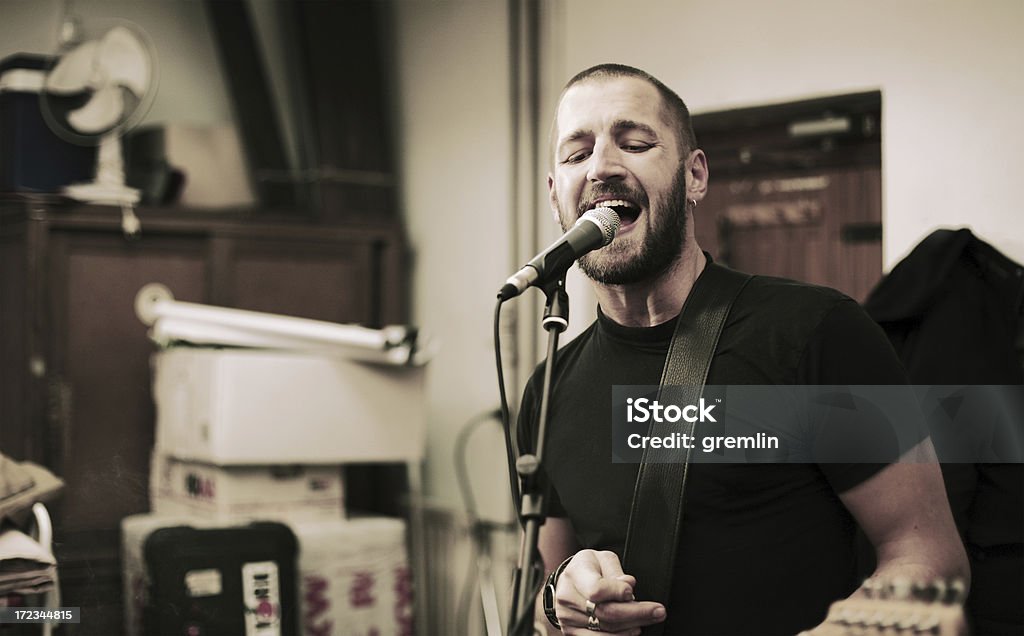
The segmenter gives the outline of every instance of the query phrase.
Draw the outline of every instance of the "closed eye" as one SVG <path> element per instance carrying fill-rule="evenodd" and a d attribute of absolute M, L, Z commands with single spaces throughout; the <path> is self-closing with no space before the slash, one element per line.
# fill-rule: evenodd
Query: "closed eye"
<path fill-rule="evenodd" d="M 629 142 L 621 145 L 621 148 L 627 152 L 636 153 L 644 152 L 651 149 L 653 146 L 652 144 L 639 142 Z"/>
<path fill-rule="evenodd" d="M 580 150 L 571 154 L 561 162 L 564 164 L 575 164 L 585 160 L 590 156 L 591 152 L 588 148 L 583 150 Z"/>

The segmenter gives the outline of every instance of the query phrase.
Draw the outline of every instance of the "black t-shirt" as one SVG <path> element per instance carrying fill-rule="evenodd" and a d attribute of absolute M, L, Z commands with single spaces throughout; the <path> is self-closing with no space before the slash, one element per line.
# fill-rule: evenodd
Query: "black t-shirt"
<path fill-rule="evenodd" d="M 831 602 L 855 590 L 854 522 L 836 495 L 876 474 L 880 464 L 715 464 L 692 463 L 666 627 L 666 634 L 793 634 L 821 622 Z M 551 484 L 548 514 L 570 517 L 581 547 L 613 550 L 621 556 L 638 466 L 611 462 L 611 386 L 616 385 L 658 385 L 676 319 L 648 329 L 620 326 L 599 312 L 598 320 L 560 351 L 556 363 L 544 462 Z M 906 384 L 906 377 L 884 334 L 854 301 L 833 290 L 775 278 L 755 277 L 737 298 L 725 326 L 709 372 L 708 385 L 851 384 Z M 542 375 L 535 372 L 524 393 L 518 432 L 520 448 L 532 448 Z M 638 581 L 637 596 L 644 599 L 643 581 Z"/>

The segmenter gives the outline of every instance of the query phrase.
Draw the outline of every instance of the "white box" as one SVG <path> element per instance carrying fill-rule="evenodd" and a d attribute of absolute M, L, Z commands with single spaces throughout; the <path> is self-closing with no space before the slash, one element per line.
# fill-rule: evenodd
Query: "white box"
<path fill-rule="evenodd" d="M 298 560 L 301 633 L 305 636 L 339 636 L 355 634 L 378 634 L 382 636 L 412 636 L 414 628 L 412 575 L 406 550 L 404 521 L 392 518 L 373 517 L 338 521 L 319 522 L 314 521 L 289 524 L 299 541 L 299 556 Z"/>
<path fill-rule="evenodd" d="M 157 410 L 157 451 L 180 458 L 222 465 L 259 464 L 302 464 L 421 460 L 423 455 L 425 430 L 423 368 L 375 365 L 338 358 L 267 350 L 184 348 L 171 348 L 154 355 L 154 394 Z"/>
<path fill-rule="evenodd" d="M 241 466 L 222 467 L 186 460 L 181 460 L 159 453 L 153 453 L 150 474 L 150 500 L 153 513 L 168 515 L 195 515 L 220 520 L 281 519 L 339 519 L 344 516 L 342 472 L 339 465 Z"/>
<path fill-rule="evenodd" d="M 412 636 L 414 623 L 411 572 L 406 550 L 404 521 L 392 518 L 369 517 L 347 520 L 289 522 L 299 544 L 297 592 L 301 606 L 298 611 L 302 636 L 338 636 L 356 634 L 378 634 L 382 636 Z M 141 636 L 142 611 L 147 601 L 148 578 L 143 553 L 146 537 L 159 528 L 182 525 L 197 527 L 229 527 L 234 524 L 177 516 L 144 514 L 126 517 L 122 522 L 122 554 L 125 633 L 129 636 Z"/>
<path fill-rule="evenodd" d="M 180 196 L 179 203 L 182 207 L 215 209 L 252 206 L 255 201 L 238 132 L 232 124 L 219 124 L 204 126 L 179 123 L 166 123 L 161 125 L 163 131 L 165 155 L 169 164 L 183 171 L 186 177 Z"/>

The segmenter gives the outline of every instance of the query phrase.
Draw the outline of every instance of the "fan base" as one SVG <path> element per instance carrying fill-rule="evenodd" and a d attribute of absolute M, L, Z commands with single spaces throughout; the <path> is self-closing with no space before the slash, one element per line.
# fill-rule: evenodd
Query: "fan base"
<path fill-rule="evenodd" d="M 140 190 L 122 185 L 93 182 L 66 186 L 63 191 L 65 195 L 78 201 L 89 203 L 105 205 L 134 206 L 140 201 Z"/>

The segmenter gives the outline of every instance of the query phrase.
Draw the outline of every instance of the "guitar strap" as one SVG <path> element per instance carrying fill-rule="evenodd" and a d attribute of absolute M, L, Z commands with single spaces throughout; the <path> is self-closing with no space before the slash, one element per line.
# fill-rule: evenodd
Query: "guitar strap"
<path fill-rule="evenodd" d="M 683 513 L 684 491 L 692 449 L 687 450 L 683 461 L 679 461 L 678 450 L 646 447 L 643 454 L 636 481 L 623 556 L 623 570 L 637 578 L 637 599 L 668 603 Z M 658 398 L 660 403 L 684 405 L 697 403 L 701 396 L 716 347 L 734 300 L 752 276 L 709 262 L 696 281 L 680 313 L 665 361 Z M 693 436 L 695 423 L 651 422 L 648 435 L 660 437 L 681 433 Z M 644 628 L 643 634 L 662 635 L 664 622 Z"/>

